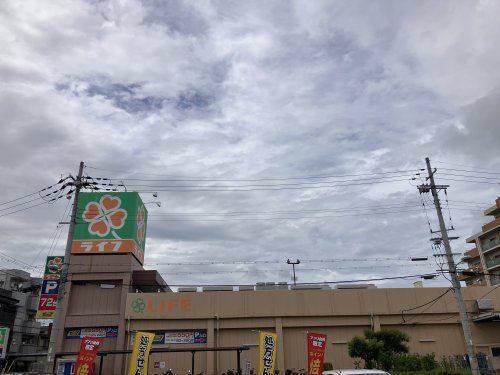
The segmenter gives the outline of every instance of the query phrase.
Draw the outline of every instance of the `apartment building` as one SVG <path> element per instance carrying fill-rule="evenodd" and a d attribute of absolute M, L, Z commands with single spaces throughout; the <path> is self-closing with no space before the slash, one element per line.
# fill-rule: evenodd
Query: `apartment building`
<path fill-rule="evenodd" d="M 0 299 L 2 315 L 2 325 L 11 328 L 8 354 L 21 354 L 34 353 L 43 349 L 38 347 L 40 340 L 41 324 L 35 321 L 35 317 L 37 308 L 39 288 L 41 284 L 41 279 L 31 277 L 29 273 L 25 271 L 16 269 L 2 269 L 0 272 Z M 21 361 L 16 362 L 16 370 L 27 370 L 31 368 L 36 359 L 31 357 Z"/>
<path fill-rule="evenodd" d="M 496 199 L 495 204 L 484 211 L 484 216 L 492 216 L 493 220 L 483 225 L 481 231 L 466 239 L 466 242 L 475 245 L 475 249 L 470 250 L 471 254 L 475 254 L 474 250 L 477 250 L 477 254 L 479 258 L 484 279 L 484 283 L 489 286 L 500 284 L 500 197 Z M 474 256 L 467 260 L 469 268 L 473 268 L 476 264 L 477 260 Z M 473 280 L 477 280 L 476 276 Z"/>
<path fill-rule="evenodd" d="M 485 273 L 481 262 L 481 258 L 479 252 L 477 248 L 474 248 L 465 252 L 463 258 L 462 256 L 462 261 L 467 262 L 468 268 L 461 274 L 459 276 L 460 281 L 464 281 L 467 286 L 481 285 L 482 286 L 486 285 Z"/>

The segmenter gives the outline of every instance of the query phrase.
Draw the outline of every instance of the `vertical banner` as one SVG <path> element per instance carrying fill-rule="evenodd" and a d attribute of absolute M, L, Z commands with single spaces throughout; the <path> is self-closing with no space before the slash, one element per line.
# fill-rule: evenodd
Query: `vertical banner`
<path fill-rule="evenodd" d="M 87 337 L 83 337 L 82 340 L 79 353 L 74 369 L 74 375 L 92 375 L 94 366 L 93 366 L 96 355 L 99 348 L 103 341 L 103 338 Z"/>
<path fill-rule="evenodd" d="M 6 327 L 0 327 L 0 359 L 4 359 L 6 355 L 8 346 L 9 336 L 10 329 Z"/>
<path fill-rule="evenodd" d="M 60 279 L 64 261 L 64 256 L 49 256 L 46 260 L 45 269 L 36 316 L 37 319 L 53 319 L 55 314 L 57 304 L 58 292 L 61 280 Z"/>
<path fill-rule="evenodd" d="M 260 331 L 259 336 L 259 364 L 258 362 L 259 370 L 259 375 L 274 375 L 275 364 L 276 360 L 277 344 L 277 335 L 274 333 Z"/>
<path fill-rule="evenodd" d="M 140 332 L 136 332 L 134 341 L 133 350 L 130 361 L 128 375 L 147 375 L 148 371 L 148 366 L 149 354 L 155 335 L 154 333 Z"/>
<path fill-rule="evenodd" d="M 326 342 L 327 337 L 325 334 L 317 333 L 307 333 L 308 363 L 308 375 L 322 375 L 323 372 L 324 354 L 326 347 Z"/>

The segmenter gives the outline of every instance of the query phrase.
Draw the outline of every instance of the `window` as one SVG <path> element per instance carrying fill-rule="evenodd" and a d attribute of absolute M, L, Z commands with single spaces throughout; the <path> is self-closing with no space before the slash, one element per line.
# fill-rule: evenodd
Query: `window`
<path fill-rule="evenodd" d="M 35 344 L 35 337 L 33 336 L 23 335 L 22 338 L 22 344 L 24 345 Z"/>
<path fill-rule="evenodd" d="M 491 348 L 492 354 L 495 357 L 500 357 L 500 347 L 493 347 Z"/>

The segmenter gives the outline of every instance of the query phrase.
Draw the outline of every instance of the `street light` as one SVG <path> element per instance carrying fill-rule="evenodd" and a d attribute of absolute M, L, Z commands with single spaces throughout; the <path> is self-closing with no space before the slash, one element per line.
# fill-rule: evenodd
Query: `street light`
<path fill-rule="evenodd" d="M 291 259 L 287 259 L 287 264 L 292 265 L 293 271 L 293 282 L 294 286 L 296 285 L 296 281 L 295 266 L 296 265 L 300 264 L 300 260 L 298 258 L 295 263 L 289 260 Z"/>

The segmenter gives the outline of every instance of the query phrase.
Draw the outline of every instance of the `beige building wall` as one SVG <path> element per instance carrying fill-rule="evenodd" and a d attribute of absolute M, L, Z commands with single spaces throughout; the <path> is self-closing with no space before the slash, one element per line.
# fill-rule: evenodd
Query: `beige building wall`
<path fill-rule="evenodd" d="M 306 332 L 311 331 L 326 333 L 328 337 L 325 361 L 332 363 L 335 368 L 352 368 L 354 364 L 347 351 L 347 342 L 367 329 L 394 328 L 404 331 L 410 336 L 410 351 L 420 353 L 435 353 L 439 357 L 465 353 L 454 295 L 450 292 L 432 304 L 402 314 L 402 310 L 422 305 L 444 293 L 447 288 L 295 290 L 243 291 L 220 291 L 184 293 L 136 293 L 132 278 L 132 271 L 142 270 L 142 266 L 131 255 L 84 255 L 72 257 L 69 278 L 66 284 L 65 313 L 61 323 L 65 330 L 79 328 L 118 327 L 118 337 L 104 340 L 103 350 L 130 350 L 130 334 L 134 331 L 170 331 L 207 329 L 207 344 L 170 345 L 169 348 L 218 347 L 249 345 L 251 349 L 242 353 L 242 367 L 247 360 L 257 367 L 258 330 L 274 331 L 278 334 L 277 366 L 282 375 L 287 368 L 306 368 Z M 221 374 L 229 369 L 236 369 L 236 353 L 196 353 L 195 361 L 196 373 L 203 371 L 204 375 Z M 477 349 L 491 356 L 491 347 L 500 346 L 500 322 L 472 323 L 474 341 Z M 150 374 L 162 374 L 166 369 L 154 369 L 154 362 L 164 362 L 178 374 L 187 374 L 191 367 L 191 353 L 153 353 L 150 360 Z M 476 286 L 462 289 L 470 317 L 475 316 L 475 300 L 480 297 L 491 298 L 494 303 L 494 311 L 500 311 L 500 288 Z M 103 374 L 124 375 L 128 362 L 128 355 L 106 356 Z M 80 340 L 66 339 L 60 336 L 56 352 L 78 351 Z M 134 310 L 132 302 L 142 299 L 144 308 Z M 99 284 L 112 284 L 114 288 L 104 288 Z"/>
<path fill-rule="evenodd" d="M 449 293 L 432 305 L 406 313 L 402 317 L 401 310 L 421 305 L 441 295 L 447 288 L 414 288 L 400 289 L 332 290 L 224 292 L 142 294 L 132 293 L 127 296 L 127 314 L 130 318 L 130 330 L 187 330 L 200 328 L 207 329 L 209 343 L 216 343 L 220 346 L 233 346 L 250 345 L 250 350 L 242 353 L 242 367 L 247 359 L 257 367 L 258 330 L 278 332 L 278 367 L 282 374 L 288 368 L 302 369 L 306 367 L 306 333 L 310 331 L 326 333 L 328 337 L 325 361 L 332 363 L 335 368 L 353 368 L 354 360 L 348 356 L 347 342 L 357 335 L 362 335 L 365 329 L 392 328 L 398 329 L 410 335 L 410 351 L 418 353 L 436 353 L 436 358 L 465 353 L 462 333 L 453 293 Z M 196 373 L 203 371 L 206 375 L 221 374 L 229 369 L 236 369 L 236 353 L 223 353 L 215 354 L 209 352 L 196 358 Z M 477 349 L 491 356 L 491 347 L 499 345 L 500 337 L 500 322 L 473 323 L 473 335 Z M 496 311 L 500 311 L 500 290 L 489 287 L 463 288 L 471 316 L 474 316 L 474 301 L 485 294 L 494 301 Z M 190 355 L 162 354 L 168 367 L 173 369 L 174 373 L 185 374 L 190 370 Z M 130 304 L 139 297 L 146 305 L 144 311 L 133 311 Z M 151 374 L 162 374 L 152 367 L 154 360 L 150 367 Z M 207 345 L 197 344 L 190 347 L 206 347 Z M 179 345 L 169 345 L 176 348 L 183 347 Z"/>
<path fill-rule="evenodd" d="M 137 260 L 129 254 L 121 254 L 119 255 L 71 255 L 71 264 L 68 271 L 68 281 L 65 285 L 65 297 L 63 303 L 65 313 L 60 322 L 61 331 L 65 333 L 68 329 L 77 328 L 108 327 L 113 326 L 118 327 L 118 337 L 105 339 L 102 350 L 121 350 L 126 349 L 126 329 L 125 311 L 127 295 L 132 290 L 131 283 L 132 271 L 143 269 Z M 120 356 L 106 356 L 102 374 L 122 374 L 122 367 L 125 359 Z M 56 353 L 79 351 L 80 339 L 66 339 L 64 333 L 57 338 Z M 116 285 L 111 289 L 103 289 L 100 284 Z"/>

